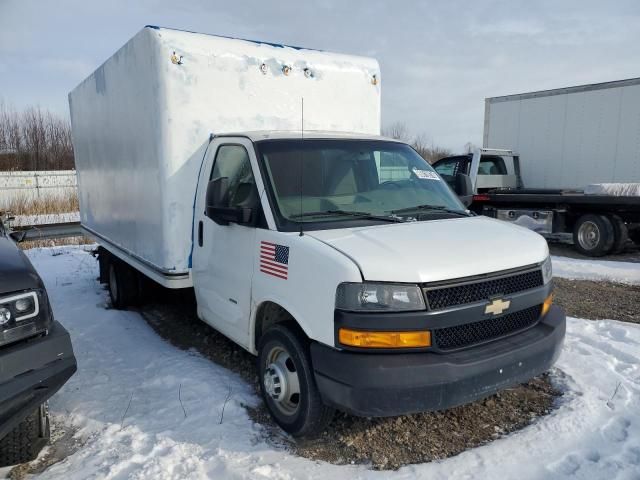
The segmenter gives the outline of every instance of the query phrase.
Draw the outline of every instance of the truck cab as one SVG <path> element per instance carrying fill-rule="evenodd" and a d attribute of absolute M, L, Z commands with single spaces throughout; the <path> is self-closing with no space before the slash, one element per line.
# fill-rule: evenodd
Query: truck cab
<path fill-rule="evenodd" d="M 455 175 L 462 173 L 470 177 L 473 193 L 481 193 L 491 190 L 503 188 L 509 188 L 514 189 L 523 187 L 520 171 L 519 157 L 510 150 L 479 148 L 472 153 L 442 158 L 434 163 L 433 167 L 448 184 L 453 188 L 455 187 Z"/>
<path fill-rule="evenodd" d="M 384 137 L 313 133 L 303 138 L 290 132 L 254 132 L 213 137 L 208 146 L 198 181 L 193 232 L 192 276 L 200 318 L 258 356 L 258 367 L 264 399 L 272 415 L 285 430 L 297 435 L 309 434 L 324 426 L 335 408 L 358 415 L 385 416 L 444 409 L 480 398 L 546 370 L 557 359 L 564 334 L 564 313 L 551 305 L 551 270 L 546 243 L 537 234 L 468 212 L 440 176 L 408 145 Z M 466 240 L 469 231 L 477 236 L 471 247 Z"/>

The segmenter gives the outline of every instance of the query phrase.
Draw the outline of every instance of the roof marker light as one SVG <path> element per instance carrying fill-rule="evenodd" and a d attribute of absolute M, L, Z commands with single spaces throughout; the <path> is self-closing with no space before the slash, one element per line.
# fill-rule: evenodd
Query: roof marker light
<path fill-rule="evenodd" d="M 373 74 L 371 80 L 371 84 L 375 86 L 376 85 L 378 84 L 378 79 L 376 74 Z"/>
<path fill-rule="evenodd" d="M 268 67 L 265 62 L 260 65 L 260 69 L 261 73 L 265 74 L 266 75 L 268 71 Z"/>
<path fill-rule="evenodd" d="M 288 76 L 291 72 L 291 67 L 287 65 L 285 65 L 282 67 L 282 71 L 285 76 Z"/>

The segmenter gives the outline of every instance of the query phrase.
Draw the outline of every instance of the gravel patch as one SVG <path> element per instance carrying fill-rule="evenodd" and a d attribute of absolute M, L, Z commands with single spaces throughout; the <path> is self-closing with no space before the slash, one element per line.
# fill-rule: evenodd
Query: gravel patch
<path fill-rule="evenodd" d="M 445 411 L 388 418 L 361 418 L 339 413 L 328 428 L 319 437 L 312 439 L 293 439 L 282 432 L 272 421 L 264 407 L 248 408 L 251 419 L 263 425 L 264 439 L 275 446 L 310 459 L 326 461 L 337 464 L 362 464 L 378 470 L 396 469 L 405 465 L 443 459 L 484 444 L 531 424 L 537 418 L 548 413 L 554 408 L 561 393 L 553 384 L 549 376 L 545 374 L 526 383 L 500 392 L 484 400 Z M 195 302 L 191 295 L 164 291 L 162 301 L 146 305 L 139 310 L 148 323 L 164 338 L 179 348 L 196 350 L 206 357 L 241 376 L 254 387 L 259 396 L 259 388 L 254 357 L 197 318 L 193 306 Z"/>
<path fill-rule="evenodd" d="M 440 412 L 433 412 L 389 418 L 361 418 L 339 413 L 331 424 L 318 438 L 293 440 L 284 438 L 263 408 L 258 411 L 250 412 L 254 419 L 267 426 L 268 433 L 289 447 L 291 451 L 306 458 L 338 464 L 363 464 L 377 470 L 394 470 L 406 465 L 444 459 L 485 444 L 529 425 L 538 418 L 552 411 L 561 392 L 554 387 L 546 373 L 526 383 L 500 392 L 484 400 Z"/>
<path fill-rule="evenodd" d="M 640 323 L 640 285 L 628 285 L 603 282 L 576 280 L 570 280 L 559 278 L 554 278 L 554 303 L 563 307 L 568 316 L 597 320 L 602 319 L 613 319 L 635 323 Z"/>

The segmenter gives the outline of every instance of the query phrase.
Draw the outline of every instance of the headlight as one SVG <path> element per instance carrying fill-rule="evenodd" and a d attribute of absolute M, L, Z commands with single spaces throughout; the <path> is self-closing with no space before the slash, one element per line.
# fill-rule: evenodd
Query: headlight
<path fill-rule="evenodd" d="M 11 294 L 0 298 L 0 346 L 6 344 L 28 337 L 47 330 L 49 326 L 50 314 L 46 300 L 46 295 L 38 289 L 26 292 Z"/>
<path fill-rule="evenodd" d="M 12 320 L 18 322 L 37 316 L 39 312 L 39 305 L 37 293 L 33 291 L 2 298 L 0 298 L 0 313 L 4 313 L 4 315 L 0 315 L 4 317 L 6 323 Z"/>
<path fill-rule="evenodd" d="M 542 271 L 543 283 L 546 284 L 551 280 L 553 275 L 552 272 L 552 265 L 550 256 L 548 256 L 546 260 L 543 262 L 542 267 Z"/>
<path fill-rule="evenodd" d="M 404 285 L 373 283 L 343 283 L 338 286 L 336 294 L 336 309 L 355 311 L 406 311 L 425 310 L 425 305 L 423 295 L 420 289 L 417 285 Z"/>

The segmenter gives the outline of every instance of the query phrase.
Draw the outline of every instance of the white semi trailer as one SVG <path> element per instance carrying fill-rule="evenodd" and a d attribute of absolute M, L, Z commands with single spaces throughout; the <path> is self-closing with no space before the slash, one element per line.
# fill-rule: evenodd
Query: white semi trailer
<path fill-rule="evenodd" d="M 435 169 L 453 185 L 452 173 L 464 173 L 470 176 L 475 194 L 471 208 L 479 213 L 526 226 L 551 237 L 567 233 L 572 234 L 575 247 L 585 255 L 598 256 L 622 251 L 631 239 L 640 246 L 640 78 L 490 98 L 485 100 L 484 147 L 471 154 L 444 158 L 434 164 Z"/>
<path fill-rule="evenodd" d="M 380 71 L 376 60 L 372 59 L 147 26 L 78 86 L 69 96 L 79 186 L 82 227 L 100 243 L 100 277 L 108 286 L 113 305 L 121 308 L 138 301 L 147 277 L 169 288 L 194 288 L 199 317 L 256 356 L 263 399 L 276 422 L 293 435 L 311 434 L 323 428 L 336 408 L 359 415 L 383 416 L 438 409 L 469 402 L 547 370 L 559 355 L 565 331 L 565 313 L 552 304 L 551 266 L 546 242 L 534 232 L 468 212 L 434 170 L 409 145 L 380 136 Z M 463 194 L 468 185 L 463 174 L 456 183 Z"/>

